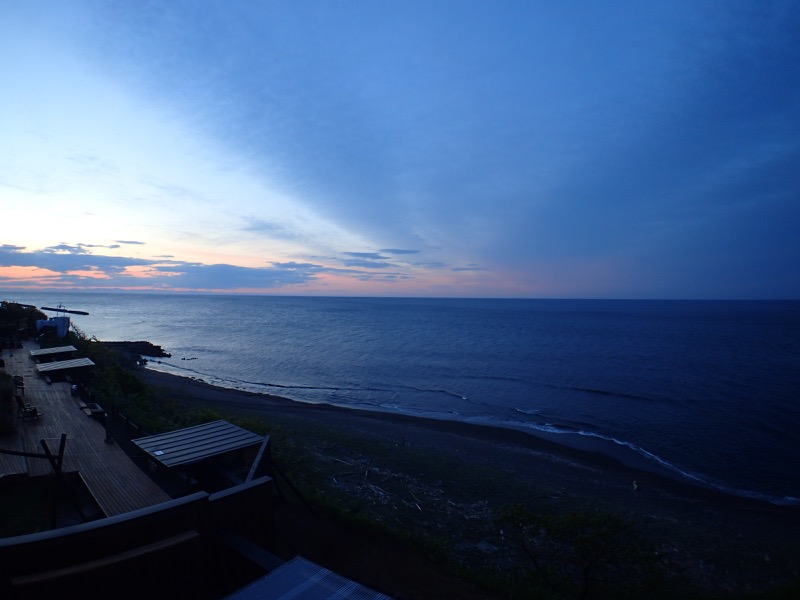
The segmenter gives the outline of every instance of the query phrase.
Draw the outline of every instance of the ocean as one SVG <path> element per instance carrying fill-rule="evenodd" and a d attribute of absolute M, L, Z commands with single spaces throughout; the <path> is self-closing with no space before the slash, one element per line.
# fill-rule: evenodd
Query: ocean
<path fill-rule="evenodd" d="M 517 429 L 570 446 L 607 454 L 626 464 L 730 493 L 782 504 L 800 504 L 800 301 L 699 301 L 338 298 L 123 293 L 15 293 L 4 300 L 90 312 L 88 316 L 73 315 L 72 321 L 85 335 L 102 340 L 146 340 L 163 347 L 172 358 L 151 359 L 147 367 L 229 388 L 274 394 L 301 401 L 459 421 Z"/>

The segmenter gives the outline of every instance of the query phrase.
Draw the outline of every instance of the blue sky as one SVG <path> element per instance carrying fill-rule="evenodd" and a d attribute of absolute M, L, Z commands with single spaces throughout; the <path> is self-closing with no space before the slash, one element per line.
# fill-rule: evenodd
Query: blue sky
<path fill-rule="evenodd" d="M 178 1 L 118 2 L 0 2 L 0 198 L 3 226 L 0 242 L 0 289 L 133 289 L 327 295 L 679 298 L 799 298 L 800 286 L 800 5 L 795 2 L 296 2 Z"/>

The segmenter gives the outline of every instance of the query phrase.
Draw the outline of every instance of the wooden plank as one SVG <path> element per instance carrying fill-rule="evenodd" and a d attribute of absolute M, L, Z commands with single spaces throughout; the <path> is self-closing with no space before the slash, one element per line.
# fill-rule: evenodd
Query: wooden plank
<path fill-rule="evenodd" d="M 113 555 L 82 563 L 48 571 L 15 577 L 11 579 L 12 587 L 22 587 L 34 584 L 39 584 L 68 577 L 87 573 L 143 556 L 179 546 L 188 542 L 199 540 L 199 532 L 190 530 L 171 537 Z"/>
<path fill-rule="evenodd" d="M 265 436 L 264 440 L 258 451 L 258 452 L 252 463 L 245 481 L 250 482 L 254 477 L 259 466 L 264 458 L 264 454 L 267 453 L 266 459 L 269 460 L 270 440 L 270 436 Z"/>

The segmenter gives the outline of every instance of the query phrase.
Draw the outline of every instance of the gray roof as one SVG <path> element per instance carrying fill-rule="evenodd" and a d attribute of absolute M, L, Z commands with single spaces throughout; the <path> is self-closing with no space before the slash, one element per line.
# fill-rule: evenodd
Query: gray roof
<path fill-rule="evenodd" d="M 66 360 L 40 364 L 36 365 L 37 371 L 40 373 L 89 366 L 93 366 L 96 364 L 88 358 L 78 358 L 76 359 Z"/>
<path fill-rule="evenodd" d="M 301 598 L 305 600 L 353 599 L 358 600 L 393 600 L 388 596 L 384 595 L 335 573 L 308 560 L 301 556 L 297 556 L 261 578 L 225 597 L 225 600 L 259 600 L 263 598 Z"/>
<path fill-rule="evenodd" d="M 37 357 L 42 356 L 62 353 L 69 352 L 74 352 L 78 350 L 75 347 L 71 345 L 67 346 L 48 348 L 43 348 L 30 351 L 31 357 Z"/>
<path fill-rule="evenodd" d="M 174 467 L 199 462 L 207 458 L 263 443 L 265 437 L 246 430 L 223 420 L 219 420 L 201 425 L 131 440 L 152 458 L 166 467 Z"/>

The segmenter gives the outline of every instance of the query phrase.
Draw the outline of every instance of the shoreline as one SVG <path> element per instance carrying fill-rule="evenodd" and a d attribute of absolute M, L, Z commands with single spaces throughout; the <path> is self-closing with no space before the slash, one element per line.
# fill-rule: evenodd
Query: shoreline
<path fill-rule="evenodd" d="M 425 429 L 464 435 L 491 443 L 511 444 L 534 451 L 547 452 L 611 469 L 626 471 L 635 479 L 652 477 L 700 494 L 718 495 L 733 502 L 764 504 L 777 507 L 800 508 L 800 500 L 793 498 L 779 498 L 764 494 L 717 485 L 684 473 L 678 467 L 661 465 L 657 459 L 648 459 L 622 443 L 618 449 L 612 445 L 619 443 L 607 438 L 584 435 L 574 432 L 550 433 L 533 428 L 509 427 L 491 423 L 479 423 L 341 406 L 329 403 L 317 403 L 291 399 L 275 394 L 225 387 L 208 383 L 202 380 L 143 367 L 139 371 L 149 383 L 192 394 L 193 404 L 257 415 L 274 414 L 277 409 L 285 417 L 290 416 L 317 419 L 335 419 L 338 425 L 353 425 L 361 419 L 374 424 L 391 423 L 395 427 L 407 425 Z"/>
<path fill-rule="evenodd" d="M 660 483 L 661 487 L 685 490 L 686 494 L 744 506 L 767 507 L 800 513 L 800 507 L 794 504 L 780 504 L 758 497 L 740 495 L 721 490 L 703 482 L 694 482 L 653 465 L 632 466 L 612 455 L 591 448 L 592 442 L 571 445 L 552 439 L 561 435 L 569 435 L 573 438 L 584 438 L 578 434 L 553 434 L 481 423 L 441 419 L 383 411 L 343 407 L 328 403 L 303 402 L 272 394 L 217 386 L 195 378 L 181 376 L 145 367 L 137 371 L 148 384 L 166 389 L 173 393 L 178 392 L 181 400 L 188 400 L 196 406 L 242 414 L 323 423 L 328 426 L 381 435 L 404 445 L 427 445 L 423 431 L 428 435 L 445 435 L 487 444 L 513 452 L 547 455 L 555 462 L 579 464 L 589 469 L 600 468 L 617 477 Z"/>

